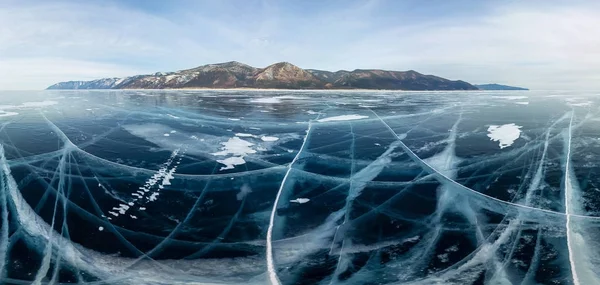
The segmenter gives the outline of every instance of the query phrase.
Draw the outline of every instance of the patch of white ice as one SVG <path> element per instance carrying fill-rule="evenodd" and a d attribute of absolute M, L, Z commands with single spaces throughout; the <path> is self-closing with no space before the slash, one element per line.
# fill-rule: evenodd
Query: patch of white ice
<path fill-rule="evenodd" d="M 253 154 L 257 151 L 251 148 L 254 144 L 247 141 L 243 140 L 238 137 L 232 137 L 226 142 L 221 143 L 223 146 L 221 151 L 211 154 L 218 156 L 222 156 L 230 154 L 239 156 L 243 156 L 249 154 Z"/>
<path fill-rule="evenodd" d="M 311 200 L 307 198 L 296 198 L 298 199 L 290 200 L 290 202 L 295 203 L 303 204 L 308 202 Z"/>
<path fill-rule="evenodd" d="M 528 97 L 526 96 L 493 96 L 491 97 L 502 99 L 511 100 L 515 100 L 528 99 Z"/>
<path fill-rule="evenodd" d="M 150 201 L 154 201 L 157 200 L 158 195 L 159 197 L 159 192 L 155 192 L 151 194 L 149 198 L 148 196 L 148 200 Z"/>
<path fill-rule="evenodd" d="M 522 126 L 519 126 L 513 123 L 507 124 L 499 126 L 497 125 L 493 125 L 489 126 L 488 131 L 488 137 L 493 141 L 498 141 L 501 149 L 511 146 L 514 142 L 514 141 L 520 137 L 521 131 Z"/>
<path fill-rule="evenodd" d="M 568 103 L 568 105 L 578 107 L 589 106 L 593 103 L 590 101 L 586 101 L 588 102 L 572 103 Z"/>
<path fill-rule="evenodd" d="M 18 115 L 20 113 L 7 111 L 0 110 L 0 117 L 5 117 Z"/>
<path fill-rule="evenodd" d="M 317 120 L 319 122 L 341 121 L 355 120 L 368 118 L 368 116 L 354 114 L 352 115 L 345 115 L 330 117 L 325 118 Z"/>
<path fill-rule="evenodd" d="M 261 139 L 266 142 L 271 142 L 279 140 L 279 138 L 271 136 L 262 136 Z"/>
<path fill-rule="evenodd" d="M 251 100 L 250 102 L 255 103 L 272 104 L 281 103 L 281 100 L 278 98 L 272 97 L 274 98 L 259 98 Z"/>
<path fill-rule="evenodd" d="M 55 101 L 51 101 L 47 100 L 48 101 L 31 102 L 27 102 L 23 103 L 20 105 L 0 105 L 0 117 L 2 117 L 15 116 L 19 114 L 18 112 L 8 111 L 5 110 L 18 109 L 39 108 L 54 105 L 59 103 Z"/>
<path fill-rule="evenodd" d="M 19 106 L 16 107 L 29 108 L 37 108 L 49 106 L 58 104 L 59 103 L 55 101 L 51 101 L 47 100 L 48 101 L 32 102 L 27 102 L 23 103 Z"/>
<path fill-rule="evenodd" d="M 252 137 L 256 138 L 256 136 L 251 134 L 245 133 L 236 133 L 235 136 L 240 137 Z"/>
<path fill-rule="evenodd" d="M 217 162 L 222 164 L 226 166 L 220 168 L 220 171 L 224 170 L 233 169 L 237 165 L 241 165 L 246 163 L 246 161 L 242 158 L 244 157 L 231 157 L 221 160 L 216 160 Z"/>

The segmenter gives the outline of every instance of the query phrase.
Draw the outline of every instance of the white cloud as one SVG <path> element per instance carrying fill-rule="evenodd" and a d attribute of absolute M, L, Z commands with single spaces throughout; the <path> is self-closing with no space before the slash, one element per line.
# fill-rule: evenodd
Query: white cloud
<path fill-rule="evenodd" d="M 13 59 L 0 59 L 0 90 L 36 90 L 43 89 L 56 82 L 75 80 L 90 80 L 105 77 L 116 77 L 147 73 L 144 71 L 125 66 L 110 64 L 84 61 L 60 58 L 17 58 Z"/>
<path fill-rule="evenodd" d="M 341 57 L 352 59 L 345 64 L 357 66 L 376 66 L 389 68 L 412 69 L 477 83 L 494 82 L 524 85 L 539 89 L 562 88 L 600 88 L 600 38 L 593 36 L 600 33 L 600 18 L 596 16 L 600 11 L 597 7 L 553 7 L 544 9 L 510 6 L 480 18 L 468 19 L 390 28 L 356 42 L 353 46 L 343 51 Z M 362 53 L 371 55 L 362 57 L 354 56 Z"/>

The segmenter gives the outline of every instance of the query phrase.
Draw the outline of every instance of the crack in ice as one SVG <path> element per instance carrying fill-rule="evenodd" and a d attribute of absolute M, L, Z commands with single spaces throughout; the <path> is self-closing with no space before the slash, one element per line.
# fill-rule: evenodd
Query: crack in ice
<path fill-rule="evenodd" d="M 288 177 L 291 171 L 293 166 L 300 156 L 306 145 L 312 128 L 312 122 L 309 121 L 308 127 L 302 144 L 296 155 L 289 165 L 281 183 L 274 202 L 272 210 L 270 216 L 268 230 L 267 229 L 266 255 L 268 274 L 269 279 L 272 285 L 277 285 L 281 284 L 275 268 L 273 256 L 272 241 L 272 237 L 275 217 L 278 203 Z"/>

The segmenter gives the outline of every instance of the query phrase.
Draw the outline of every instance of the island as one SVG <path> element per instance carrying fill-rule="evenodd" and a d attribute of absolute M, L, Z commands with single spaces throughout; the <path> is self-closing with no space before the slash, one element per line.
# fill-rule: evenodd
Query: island
<path fill-rule="evenodd" d="M 413 70 L 405 71 L 392 71 L 376 69 L 358 69 L 351 71 L 340 70 L 335 72 L 311 69 L 304 69 L 287 62 L 281 62 L 270 65 L 264 68 L 258 68 L 235 61 L 205 65 L 194 68 L 172 72 L 159 72 L 147 75 L 138 75 L 121 78 L 106 78 L 88 81 L 71 81 L 56 83 L 46 89 L 173 89 L 199 89 L 203 88 L 212 89 L 245 88 L 268 89 L 362 89 L 385 90 L 415 90 L 419 91 L 434 90 L 479 90 L 479 88 L 467 82 L 459 80 L 451 80 L 432 75 L 425 75 Z"/>

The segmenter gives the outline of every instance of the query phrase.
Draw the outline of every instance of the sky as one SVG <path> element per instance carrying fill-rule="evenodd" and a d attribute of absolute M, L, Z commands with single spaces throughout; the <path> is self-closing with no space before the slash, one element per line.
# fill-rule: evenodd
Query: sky
<path fill-rule="evenodd" d="M 600 90 L 600 13 L 600 1 L 572 1 L 446 0 L 226 0 L 219 1 L 205 0 L 68 0 L 60 1 L 38 0 L 0 0 L 0 90 L 31 90 L 42 89 L 56 82 L 126 76 L 184 69 L 201 65 L 235 60 L 257 67 L 264 67 L 276 62 L 287 61 L 300 67 L 335 71 L 340 70 L 366 69 L 411 70 L 475 84 L 496 83 L 520 86 L 541 90 L 560 89 Z"/>

